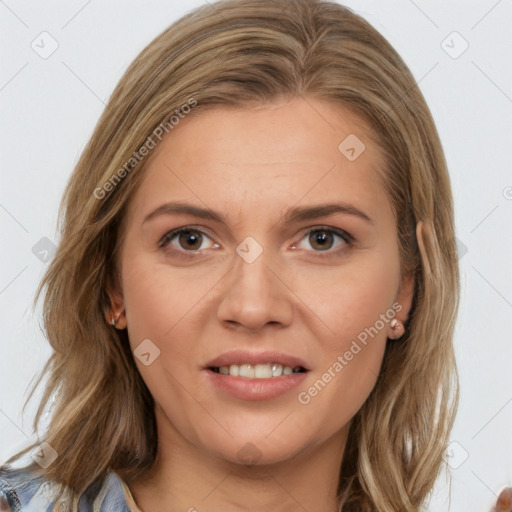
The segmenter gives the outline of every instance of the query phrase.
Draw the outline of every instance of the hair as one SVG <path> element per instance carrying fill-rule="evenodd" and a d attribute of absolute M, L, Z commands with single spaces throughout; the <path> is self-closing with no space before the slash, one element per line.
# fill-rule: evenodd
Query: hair
<path fill-rule="evenodd" d="M 351 422 L 339 478 L 339 510 L 345 512 L 416 512 L 430 494 L 444 464 L 443 456 L 459 402 L 459 382 L 454 354 L 453 336 L 459 301 L 459 273 L 451 188 L 444 154 L 431 113 L 408 67 L 387 40 L 364 19 L 342 4 L 320 0 L 224 0 L 189 12 L 154 39 L 132 62 L 112 94 L 68 182 L 59 211 L 59 246 L 36 292 L 34 306 L 44 294 L 43 314 L 44 330 L 53 350 L 26 402 L 45 374 L 49 376 L 33 423 L 36 430 L 48 404 L 52 412 L 44 440 L 58 452 L 58 457 L 42 473 L 68 489 L 76 512 L 79 496 L 113 470 L 137 479 L 152 467 L 158 449 L 153 399 L 134 363 L 126 331 L 113 329 L 104 318 L 110 307 L 107 289 L 110 282 L 119 283 L 118 260 L 122 239 L 122 224 L 130 199 L 141 181 L 148 159 L 132 160 L 176 111 L 194 103 L 192 116 L 211 108 L 252 108 L 298 97 L 315 98 L 345 107 L 367 123 L 385 161 L 384 183 L 395 214 L 402 275 L 414 275 L 414 296 L 404 335 L 396 342 L 388 341 L 376 385 Z M 36 443 L 9 458 L 7 465 L 34 447 Z M 26 468 L 39 469 L 35 461 Z"/>

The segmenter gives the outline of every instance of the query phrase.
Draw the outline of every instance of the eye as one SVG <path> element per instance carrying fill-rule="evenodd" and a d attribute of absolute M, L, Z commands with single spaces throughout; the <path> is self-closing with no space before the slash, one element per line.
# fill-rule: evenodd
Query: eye
<path fill-rule="evenodd" d="M 353 243 L 353 237 L 344 231 L 325 227 L 320 227 L 309 230 L 301 240 L 306 240 L 310 247 L 314 248 L 314 252 L 322 252 L 337 253 L 344 250 Z M 293 249 L 298 248 L 294 244 Z"/>
<path fill-rule="evenodd" d="M 159 247 L 165 248 L 169 247 L 170 251 L 185 252 L 196 252 L 209 248 L 203 244 L 208 240 L 212 241 L 207 234 L 200 230 L 192 228 L 180 228 L 165 234 L 159 242 Z M 219 244 L 213 243 L 213 247 L 216 248 L 220 247 Z"/>
<path fill-rule="evenodd" d="M 165 234 L 159 242 L 159 247 L 171 253 L 189 254 L 198 253 L 209 248 L 218 248 L 221 246 L 216 243 L 202 230 L 191 227 L 183 227 L 171 231 Z M 341 252 L 347 250 L 352 244 L 354 240 L 352 236 L 341 230 L 325 227 L 317 227 L 306 232 L 301 241 L 305 239 L 314 252 L 319 253 L 326 252 L 325 256 L 336 255 Z M 292 248 L 309 249 L 302 246 L 295 244 Z"/>

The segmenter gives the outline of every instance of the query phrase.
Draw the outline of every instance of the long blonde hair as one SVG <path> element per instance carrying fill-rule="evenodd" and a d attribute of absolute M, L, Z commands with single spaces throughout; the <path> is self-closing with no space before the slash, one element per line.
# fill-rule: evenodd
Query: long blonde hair
<path fill-rule="evenodd" d="M 120 228 L 127 206 L 142 177 L 148 158 L 137 159 L 141 149 L 162 125 L 172 131 L 169 117 L 193 103 L 192 116 L 207 108 L 229 106 L 241 108 L 269 104 L 281 98 L 316 97 L 348 108 L 367 122 L 386 160 L 385 183 L 396 216 L 402 272 L 415 276 L 414 298 L 405 334 L 398 342 L 388 342 L 380 375 L 374 389 L 352 421 L 339 479 L 339 510 L 345 512 L 416 512 L 428 496 L 444 464 L 443 457 L 458 405 L 459 385 L 453 347 L 453 335 L 459 299 L 459 273 L 450 182 L 442 147 L 430 111 L 408 67 L 382 35 L 353 11 L 336 3 L 319 0 L 226 0 L 194 10 L 165 30 L 139 54 L 117 85 L 68 183 L 59 212 L 60 245 L 37 290 L 35 305 L 44 291 L 43 317 L 46 335 L 54 351 L 30 393 L 28 400 L 44 375 L 49 376 L 34 422 L 36 431 L 45 407 L 53 401 L 51 419 L 44 439 L 58 452 L 58 458 L 43 471 L 44 475 L 70 489 L 74 511 L 80 494 L 112 470 L 121 471 L 132 479 L 141 476 L 151 467 L 156 454 L 157 440 L 152 398 L 136 367 L 125 331 L 115 330 L 104 321 L 110 304 L 105 290 L 111 276 L 116 276 Z M 10 458 L 8 464 L 33 448 L 33 444 Z M 425 229 L 415 232 L 420 220 Z M 29 468 L 39 469 L 35 462 Z"/>

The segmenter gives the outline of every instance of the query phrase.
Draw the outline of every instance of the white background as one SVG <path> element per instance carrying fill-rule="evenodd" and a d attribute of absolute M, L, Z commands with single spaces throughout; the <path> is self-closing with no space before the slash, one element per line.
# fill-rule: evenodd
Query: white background
<path fill-rule="evenodd" d="M 412 70 L 434 115 L 449 164 L 455 200 L 457 236 L 461 243 L 462 302 L 455 340 L 461 383 L 461 402 L 457 421 L 452 434 L 451 485 L 441 476 L 428 511 L 486 512 L 504 484 L 512 485 L 512 338 L 509 330 L 512 318 L 512 227 L 511 119 L 512 115 L 512 0 L 449 1 L 403 0 L 345 2 L 374 25 L 394 46 Z M 0 0 L 0 49 L 1 163 L 0 214 L 1 238 L 0 297 L 1 338 L 0 397 L 0 456 L 2 460 L 26 443 L 32 432 L 32 421 L 37 399 L 31 402 L 24 416 L 20 414 L 29 384 L 51 353 L 38 326 L 38 314 L 31 311 L 31 302 L 45 265 L 31 250 L 44 236 L 56 243 L 55 228 L 59 201 L 67 180 L 110 95 L 124 70 L 146 44 L 184 13 L 204 3 L 200 0 L 118 1 L 80 0 L 43 2 L 16 0 Z M 55 52 L 44 60 L 30 45 L 51 49 L 52 38 L 59 44 Z M 52 36 L 39 36 L 44 30 Z M 446 500 L 451 491 L 451 506 Z"/>

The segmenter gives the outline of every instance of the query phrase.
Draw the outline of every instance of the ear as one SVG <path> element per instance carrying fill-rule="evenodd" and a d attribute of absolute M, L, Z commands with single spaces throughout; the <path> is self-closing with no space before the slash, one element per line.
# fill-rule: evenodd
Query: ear
<path fill-rule="evenodd" d="M 118 279 L 117 275 L 108 274 L 105 291 L 109 299 L 110 309 L 105 312 L 105 317 L 108 323 L 112 325 L 113 318 L 115 320 L 115 328 L 121 330 L 127 328 L 127 321 L 125 311 L 124 301 L 121 284 Z"/>
<path fill-rule="evenodd" d="M 409 312 L 411 308 L 414 292 L 414 275 L 407 275 L 402 277 L 398 293 L 397 294 L 394 305 L 398 303 L 401 307 L 396 309 L 396 313 L 395 317 L 401 324 L 400 328 L 396 332 L 397 327 L 392 328 L 392 323 L 389 324 L 387 335 L 388 339 L 397 339 L 403 335 L 404 330 L 404 326 L 409 316 Z"/>
<path fill-rule="evenodd" d="M 409 313 L 411 308 L 414 294 L 414 286 L 415 282 L 414 277 L 411 273 L 410 275 L 403 276 L 401 282 L 398 294 L 396 300 L 398 303 L 402 305 L 402 308 L 396 318 L 405 323 L 409 317 Z"/>
<path fill-rule="evenodd" d="M 402 276 L 398 293 L 396 297 L 396 302 L 401 305 L 401 309 L 397 311 L 396 318 L 403 324 L 405 324 L 409 317 L 409 313 L 411 308 L 414 295 L 415 281 L 413 274 L 410 274 Z M 418 240 L 422 241 L 422 234 L 424 227 L 421 221 L 417 223 L 416 232 L 416 236 Z M 388 337 L 393 340 L 395 336 L 391 327 L 388 331 Z"/>

